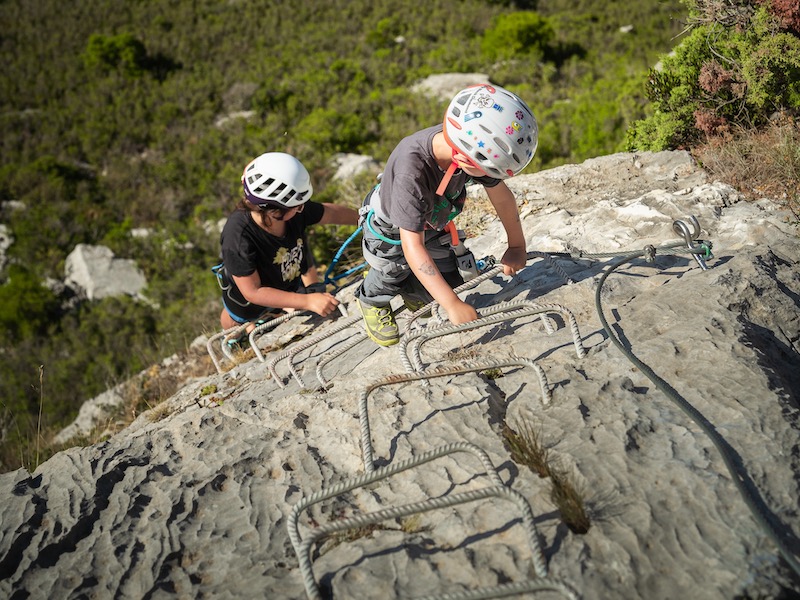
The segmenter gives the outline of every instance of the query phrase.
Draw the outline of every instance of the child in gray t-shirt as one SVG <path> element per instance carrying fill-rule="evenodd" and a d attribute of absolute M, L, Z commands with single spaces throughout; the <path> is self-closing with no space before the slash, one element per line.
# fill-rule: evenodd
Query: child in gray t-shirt
<path fill-rule="evenodd" d="M 409 309 L 415 309 L 434 300 L 440 304 L 454 325 L 477 319 L 476 309 L 459 299 L 452 289 L 463 283 L 451 244 L 452 220 L 462 209 L 466 196 L 466 185 L 471 182 L 483 184 L 506 232 L 509 247 L 501 259 L 506 274 L 511 275 L 525 266 L 527 253 L 514 195 L 502 181 L 519 173 L 530 163 L 537 145 L 538 129 L 534 114 L 522 99 L 503 88 L 480 84 L 460 91 L 450 102 L 442 124 L 419 131 L 403 139 L 389 157 L 380 183 L 367 195 L 360 213 L 364 228 L 362 247 L 370 269 L 356 294 L 369 337 L 382 346 L 394 345 L 400 338 L 389 302 L 400 293 Z"/>

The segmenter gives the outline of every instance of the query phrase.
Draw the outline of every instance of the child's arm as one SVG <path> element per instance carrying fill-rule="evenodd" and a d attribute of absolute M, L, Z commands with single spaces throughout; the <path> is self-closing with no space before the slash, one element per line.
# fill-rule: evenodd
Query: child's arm
<path fill-rule="evenodd" d="M 328 292 L 305 294 L 289 292 L 266 286 L 262 286 L 258 272 L 243 277 L 233 276 L 233 279 L 243 296 L 250 302 L 257 305 L 277 308 L 307 310 L 314 312 L 325 317 L 335 310 L 339 303 L 333 295 Z"/>
<path fill-rule="evenodd" d="M 323 225 L 331 224 L 340 225 L 356 225 L 358 222 L 358 212 L 351 208 L 342 205 L 330 203 L 323 203 L 324 211 L 323 216 L 318 224 Z"/>
<path fill-rule="evenodd" d="M 307 287 L 314 284 L 319 283 L 319 276 L 318 271 L 315 265 L 311 265 L 308 269 L 304 274 L 301 274 L 301 280 L 304 286 Z"/>
<path fill-rule="evenodd" d="M 431 295 L 445 310 L 451 323 L 458 324 L 469 322 L 478 318 L 474 308 L 460 299 L 445 280 L 424 245 L 424 232 L 415 232 L 400 228 L 400 236 L 404 255 L 412 271 L 425 288 Z"/>
<path fill-rule="evenodd" d="M 525 267 L 527 259 L 526 246 L 515 197 L 511 191 L 503 181 L 493 187 L 485 188 L 488 196 L 506 232 L 508 244 L 508 248 L 499 262 L 504 265 L 504 275 L 513 275 L 518 271 Z"/>

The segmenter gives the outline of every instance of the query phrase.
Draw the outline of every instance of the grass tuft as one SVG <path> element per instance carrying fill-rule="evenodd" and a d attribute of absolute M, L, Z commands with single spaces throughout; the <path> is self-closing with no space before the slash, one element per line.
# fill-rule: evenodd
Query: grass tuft
<path fill-rule="evenodd" d="M 550 478 L 551 486 L 550 497 L 559 511 L 562 520 L 572 532 L 579 534 L 587 533 L 590 523 L 584 500 L 584 490 L 574 479 L 573 475 L 554 462 L 542 440 L 541 428 L 536 428 L 526 420 L 516 424 L 517 431 L 504 422 L 502 436 L 514 462 L 527 467 L 542 478 Z"/>

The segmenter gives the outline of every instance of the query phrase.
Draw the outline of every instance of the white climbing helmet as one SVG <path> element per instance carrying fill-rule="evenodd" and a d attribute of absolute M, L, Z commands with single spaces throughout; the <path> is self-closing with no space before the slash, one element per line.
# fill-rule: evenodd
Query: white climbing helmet
<path fill-rule="evenodd" d="M 259 206 L 272 205 L 281 208 L 289 208 L 301 205 L 310 199 L 313 192 L 309 174 L 301 162 L 289 154 L 278 152 L 272 152 L 263 154 L 254 159 L 245 167 L 242 177 L 245 198 L 251 203 Z"/>
<path fill-rule="evenodd" d="M 533 112 L 521 98 L 503 88 L 486 84 L 481 84 L 468 87 L 458 92 L 448 106 L 444 118 L 444 133 L 446 141 L 455 150 L 466 155 L 492 178 L 506 179 L 518 174 L 531 162 L 538 143 L 538 126 Z"/>

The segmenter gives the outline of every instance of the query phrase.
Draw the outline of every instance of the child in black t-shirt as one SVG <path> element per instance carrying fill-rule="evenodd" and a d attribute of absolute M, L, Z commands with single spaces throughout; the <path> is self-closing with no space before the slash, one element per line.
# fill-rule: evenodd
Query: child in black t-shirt
<path fill-rule="evenodd" d="M 280 313 L 285 309 L 308 310 L 326 317 L 340 304 L 332 294 L 325 292 L 310 292 L 308 288 L 319 281 L 306 235 L 306 229 L 315 224 L 357 224 L 358 215 L 355 210 L 337 204 L 309 202 L 313 191 L 308 171 L 295 157 L 284 153 L 273 152 L 260 155 L 246 166 L 242 178 L 244 197 L 227 221 L 221 235 L 221 266 L 218 273 L 223 290 L 223 309 L 219 318 L 223 329 L 252 322 L 269 313 Z"/>

